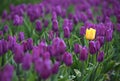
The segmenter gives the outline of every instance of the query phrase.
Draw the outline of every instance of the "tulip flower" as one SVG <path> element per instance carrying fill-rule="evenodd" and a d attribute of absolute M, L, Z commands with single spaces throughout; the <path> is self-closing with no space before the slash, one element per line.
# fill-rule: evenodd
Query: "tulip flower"
<path fill-rule="evenodd" d="M 57 61 L 56 61 L 53 66 L 52 68 L 52 72 L 53 74 L 57 74 L 59 69 L 60 63 Z"/>
<path fill-rule="evenodd" d="M 90 40 L 94 40 L 95 39 L 96 31 L 95 29 L 91 28 L 90 29 L 86 29 L 86 34 L 85 35 L 86 39 Z"/>
<path fill-rule="evenodd" d="M 102 62 L 104 58 L 104 53 L 105 52 L 101 51 L 98 53 L 97 60 L 98 62 Z"/>
<path fill-rule="evenodd" d="M 41 31 L 42 29 L 42 24 L 40 20 L 37 20 L 36 23 L 36 31 Z"/>
<path fill-rule="evenodd" d="M 80 52 L 80 57 L 78 58 L 82 61 L 83 61 L 87 60 L 88 56 L 88 51 L 86 47 L 83 47 Z"/>
<path fill-rule="evenodd" d="M 71 54 L 67 52 L 65 52 L 63 56 L 63 60 L 66 65 L 68 66 L 72 65 L 73 61 L 72 58 L 72 54 Z"/>
<path fill-rule="evenodd" d="M 89 50 L 90 54 L 95 54 L 97 52 L 96 43 L 94 41 L 90 41 L 89 44 Z"/>
<path fill-rule="evenodd" d="M 70 36 L 70 31 L 68 27 L 64 27 L 64 36 L 65 38 L 69 38 Z"/>
<path fill-rule="evenodd" d="M 80 51 L 82 47 L 82 46 L 78 44 L 74 44 L 74 51 L 76 54 L 80 53 Z"/>
<path fill-rule="evenodd" d="M 106 41 L 109 42 L 113 39 L 112 38 L 113 30 L 109 29 L 106 31 Z"/>
<path fill-rule="evenodd" d="M 24 32 L 20 32 L 18 36 L 18 40 L 20 41 L 24 40 Z"/>
<path fill-rule="evenodd" d="M 32 58 L 30 54 L 28 53 L 27 52 L 23 58 L 22 63 L 22 68 L 25 70 L 29 70 L 32 63 Z"/>

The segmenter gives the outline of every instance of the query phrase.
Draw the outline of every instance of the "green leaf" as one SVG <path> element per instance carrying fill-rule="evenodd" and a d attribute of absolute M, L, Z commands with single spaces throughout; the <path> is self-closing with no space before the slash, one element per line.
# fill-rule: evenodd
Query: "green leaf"
<path fill-rule="evenodd" d="M 74 69 L 74 71 L 76 74 L 76 76 L 81 77 L 81 73 L 78 69 Z"/>

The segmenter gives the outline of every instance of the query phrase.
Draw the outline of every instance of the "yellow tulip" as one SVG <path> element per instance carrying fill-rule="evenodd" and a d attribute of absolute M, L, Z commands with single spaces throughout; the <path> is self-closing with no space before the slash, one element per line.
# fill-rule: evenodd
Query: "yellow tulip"
<path fill-rule="evenodd" d="M 86 31 L 85 38 L 89 40 L 94 40 L 95 39 L 96 31 L 96 30 L 92 28 L 88 29 L 87 27 Z"/>

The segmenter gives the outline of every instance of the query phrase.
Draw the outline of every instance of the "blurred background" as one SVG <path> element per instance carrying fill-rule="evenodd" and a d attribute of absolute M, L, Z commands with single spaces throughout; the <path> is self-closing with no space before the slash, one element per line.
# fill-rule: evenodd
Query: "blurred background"
<path fill-rule="evenodd" d="M 37 3 L 43 0 L 0 0 L 0 16 L 2 12 L 5 8 L 6 9 L 8 10 L 11 3 L 12 4 L 17 5 L 23 3 L 28 4 L 29 3 L 33 3 L 31 4 Z"/>

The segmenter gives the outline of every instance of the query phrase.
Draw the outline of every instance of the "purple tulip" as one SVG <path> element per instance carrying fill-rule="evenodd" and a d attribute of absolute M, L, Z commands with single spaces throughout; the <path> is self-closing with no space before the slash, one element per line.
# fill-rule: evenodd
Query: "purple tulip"
<path fill-rule="evenodd" d="M 73 22 L 69 20 L 68 26 L 70 31 L 74 30 L 73 29 Z"/>
<path fill-rule="evenodd" d="M 80 51 L 82 47 L 82 46 L 78 44 L 74 44 L 74 51 L 76 54 L 80 53 Z"/>
<path fill-rule="evenodd" d="M 22 66 L 23 70 L 29 70 L 32 62 L 32 58 L 30 54 L 28 53 L 27 52 L 23 58 L 22 62 Z"/>
<path fill-rule="evenodd" d="M 23 23 L 23 17 L 21 16 L 15 15 L 13 20 L 13 24 L 16 26 L 24 24 Z"/>
<path fill-rule="evenodd" d="M 97 25 L 97 35 L 100 36 L 104 36 L 105 34 L 106 28 L 104 24 L 102 23 L 101 23 Z"/>
<path fill-rule="evenodd" d="M 51 61 L 47 59 L 48 60 L 44 60 L 40 67 L 40 72 L 39 73 L 42 79 L 46 79 L 50 76 L 52 72 Z"/>
<path fill-rule="evenodd" d="M 46 52 L 42 55 L 43 59 L 43 60 L 50 59 L 50 53 L 48 52 Z"/>
<path fill-rule="evenodd" d="M 72 54 L 71 54 L 67 52 L 65 52 L 63 56 L 63 61 L 67 66 L 71 66 L 73 62 L 72 58 Z"/>
<path fill-rule="evenodd" d="M 58 38 L 54 38 L 52 42 L 51 49 L 51 55 L 54 56 L 59 55 L 59 53 L 57 53 L 57 49 L 56 49 L 60 40 L 60 38 L 56 37 Z"/>
<path fill-rule="evenodd" d="M 86 13 L 88 17 L 88 18 L 92 20 L 93 19 L 93 15 L 91 10 L 89 9 L 87 9 Z"/>
<path fill-rule="evenodd" d="M 97 60 L 98 62 L 102 62 L 104 58 L 104 53 L 105 52 L 101 51 L 98 53 Z"/>
<path fill-rule="evenodd" d="M 65 38 L 69 38 L 70 36 L 70 31 L 68 27 L 64 27 L 64 36 Z"/>
<path fill-rule="evenodd" d="M 75 15 L 74 14 L 73 19 L 74 24 L 77 24 L 79 21 L 78 17 Z"/>
<path fill-rule="evenodd" d="M 13 50 L 14 55 L 14 59 L 16 63 L 21 63 L 23 59 L 23 56 L 24 52 L 22 46 L 18 44 L 16 44 Z"/>
<path fill-rule="evenodd" d="M 69 19 L 72 19 L 73 18 L 73 14 L 71 13 L 69 13 L 68 16 Z"/>
<path fill-rule="evenodd" d="M 59 69 L 60 63 L 57 61 L 56 61 L 53 66 L 52 68 L 52 72 L 53 74 L 57 74 Z"/>
<path fill-rule="evenodd" d="M 97 51 L 96 45 L 95 41 L 90 41 L 89 44 L 89 50 L 90 54 L 95 54 Z"/>
<path fill-rule="evenodd" d="M 2 51 L 4 55 L 8 50 L 8 42 L 6 40 L 2 39 L 1 42 L 2 40 Z"/>
<path fill-rule="evenodd" d="M 1 79 L 0 81 L 11 81 L 13 76 L 13 73 L 14 69 L 12 65 L 7 64 L 7 65 L 4 66 L 2 74 Z"/>
<path fill-rule="evenodd" d="M 57 19 L 57 15 L 56 12 L 53 11 L 52 14 L 52 20 L 51 18 L 52 21 Z"/>
<path fill-rule="evenodd" d="M 35 71 L 38 73 L 42 72 L 41 71 L 41 68 L 43 61 L 40 57 L 39 59 L 36 59 L 34 63 L 35 67 Z"/>
<path fill-rule="evenodd" d="M 36 23 L 36 31 L 41 31 L 42 29 L 42 24 L 40 20 L 37 20 Z"/>
<path fill-rule="evenodd" d="M 33 46 L 33 42 L 32 38 L 28 38 L 30 39 L 27 39 L 27 48 L 28 50 L 32 50 Z"/>
<path fill-rule="evenodd" d="M 54 33 L 51 29 L 48 34 L 49 34 L 48 37 L 49 40 L 52 40 L 54 37 Z"/>
<path fill-rule="evenodd" d="M 106 37 L 105 35 L 106 38 L 107 43 L 108 42 L 112 41 L 112 38 L 113 30 L 109 29 L 106 31 Z"/>
<path fill-rule="evenodd" d="M 86 47 L 83 47 L 80 52 L 80 57 L 78 58 L 82 61 L 83 61 L 87 60 L 88 56 L 88 51 Z"/>
<path fill-rule="evenodd" d="M 56 32 L 58 31 L 58 21 L 57 20 L 53 20 L 52 23 L 52 30 Z"/>
<path fill-rule="evenodd" d="M 34 48 L 33 46 L 32 53 L 32 61 L 35 62 L 38 58 L 39 60 L 40 54 L 40 52 L 39 47 L 35 46 Z"/>
<path fill-rule="evenodd" d="M 0 37 L 4 36 L 3 35 L 3 31 L 0 31 Z"/>
<path fill-rule="evenodd" d="M 96 50 L 99 51 L 100 49 L 100 42 L 98 41 L 94 42 L 96 43 Z"/>
<path fill-rule="evenodd" d="M 56 11 L 57 15 L 59 15 L 63 12 L 62 11 L 60 4 L 59 6 L 56 6 Z"/>
<path fill-rule="evenodd" d="M 39 46 L 37 47 L 39 47 L 40 55 L 42 55 L 46 52 L 47 48 L 47 46 L 46 42 L 42 42 L 44 41 L 40 42 Z"/>
<path fill-rule="evenodd" d="M 80 21 L 84 22 L 88 19 L 85 13 L 81 12 L 83 13 L 80 13 L 79 17 L 80 15 Z"/>
<path fill-rule="evenodd" d="M 5 25 L 3 31 L 3 33 L 6 33 L 7 32 L 9 27 L 7 26 L 9 25 Z"/>
<path fill-rule="evenodd" d="M 25 40 L 24 39 L 24 32 L 20 32 L 18 36 L 18 40 L 21 41 Z"/>
<path fill-rule="evenodd" d="M 9 50 L 13 51 L 14 48 L 16 43 L 18 43 L 16 41 L 16 37 L 14 36 L 15 37 L 10 36 L 9 35 L 7 40 L 8 42 L 8 46 Z"/>
<path fill-rule="evenodd" d="M 27 45 L 27 41 L 22 41 L 22 44 L 21 44 L 23 48 L 23 50 L 25 53 L 28 49 Z"/>
<path fill-rule="evenodd" d="M 80 35 L 83 35 L 81 36 L 85 35 L 86 29 L 83 25 L 81 28 L 80 26 Z"/>
<path fill-rule="evenodd" d="M 58 43 L 57 47 L 57 51 L 59 54 L 63 54 L 66 50 L 66 45 L 64 41 L 65 40 L 60 39 L 60 41 Z"/>
<path fill-rule="evenodd" d="M 105 40 L 103 36 L 97 36 L 96 40 L 97 38 L 97 42 L 98 40 L 100 44 L 100 47 L 103 45 Z"/>
<path fill-rule="evenodd" d="M 2 14 L 2 19 L 6 19 L 8 15 L 6 10 L 4 10 Z"/>
<path fill-rule="evenodd" d="M 44 20 L 44 27 L 48 27 L 49 23 L 49 21 L 48 20 Z"/>
<path fill-rule="evenodd" d="M 68 19 L 64 19 L 63 24 L 63 26 L 62 26 L 64 30 L 64 27 L 68 26 L 69 22 L 69 20 Z"/>

